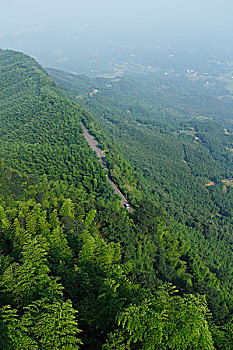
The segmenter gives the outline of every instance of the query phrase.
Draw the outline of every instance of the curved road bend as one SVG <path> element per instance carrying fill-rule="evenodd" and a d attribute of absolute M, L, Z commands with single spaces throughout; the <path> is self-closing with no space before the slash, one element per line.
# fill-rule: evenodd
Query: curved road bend
<path fill-rule="evenodd" d="M 106 166 L 105 156 L 99 144 L 99 143 L 89 131 L 86 127 L 82 121 L 81 125 L 83 129 L 83 135 L 85 139 L 88 144 L 97 155 L 101 163 L 103 168 L 105 169 L 107 173 L 106 176 L 107 180 L 110 184 L 114 190 L 115 193 L 121 197 L 121 207 L 125 207 L 129 210 L 128 211 L 132 212 L 132 208 L 126 198 L 112 180 L 110 179 L 109 174 L 109 170 Z"/>

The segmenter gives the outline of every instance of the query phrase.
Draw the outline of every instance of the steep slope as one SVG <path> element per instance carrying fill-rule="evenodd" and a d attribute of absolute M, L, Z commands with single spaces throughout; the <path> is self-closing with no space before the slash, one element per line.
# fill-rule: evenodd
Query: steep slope
<path fill-rule="evenodd" d="M 231 117 L 229 110 L 230 106 L 219 102 L 214 104 L 215 112 L 212 118 L 213 106 L 209 101 L 210 94 L 217 101 L 220 91 L 225 92 L 222 82 L 207 88 L 203 86 L 204 78 L 193 80 L 186 77 L 178 78 L 151 74 L 124 76 L 117 79 L 85 78 L 85 85 L 89 84 L 89 92 L 94 88 L 98 92 L 93 95 L 87 94 L 88 87 L 84 94 L 83 85 L 84 78 L 55 70 L 49 70 L 49 74 L 59 83 L 66 88 L 68 92 L 93 113 L 96 123 L 109 142 L 114 145 L 121 157 L 133 169 L 136 179 L 137 189 L 143 188 L 143 192 L 152 200 L 163 207 L 171 217 L 202 234 L 208 248 L 204 250 L 203 256 L 211 270 L 225 283 L 232 286 L 233 271 L 230 267 L 233 253 L 232 247 L 233 237 L 232 233 L 233 217 L 233 188 L 232 184 L 233 164 L 233 131 L 225 126 L 225 121 L 230 123 Z M 125 172 L 119 166 L 116 172 L 118 160 L 113 161 L 113 157 L 109 151 L 108 166 L 112 175 Z M 135 181 L 129 182 L 130 191 L 126 192 L 129 198 L 140 198 L 140 194 L 135 190 Z M 182 103 L 184 92 L 187 100 L 191 100 L 195 94 L 195 105 Z M 116 181 L 123 190 L 127 184 L 122 181 L 120 176 L 115 176 Z M 216 250 L 219 254 L 212 254 Z"/>
<path fill-rule="evenodd" d="M 95 192 L 97 196 L 108 192 L 104 172 L 97 163 L 95 155 L 89 148 L 82 137 L 82 131 L 79 121 L 84 112 L 68 99 L 59 87 L 51 80 L 43 69 L 31 58 L 20 53 L 14 53 L 6 51 L 0 51 L 0 81 L 1 87 L 0 100 L 1 108 L 0 131 L 1 142 L 0 149 L 0 157 L 5 159 L 5 164 L 26 173 L 39 175 L 46 174 L 50 180 L 64 180 L 71 186 L 76 188 L 72 190 L 73 196 L 86 197 L 91 192 Z M 92 181 L 95 175 L 95 183 Z"/>
<path fill-rule="evenodd" d="M 0 174 L 0 348 L 5 349 L 135 349 L 162 349 L 166 348 L 187 350 L 206 349 L 226 349 L 231 340 L 231 334 L 227 331 L 231 326 L 231 299 L 226 286 L 210 269 L 199 252 L 200 245 L 203 255 L 207 247 L 201 235 L 175 222 L 145 197 L 138 204 L 132 215 L 122 208 L 106 180 L 106 175 L 94 154 L 83 139 L 80 124 L 81 118 L 92 128 L 93 117 L 66 97 L 65 93 L 50 79 L 42 68 L 31 58 L 19 53 L 8 51 L 0 51 L 0 85 L 1 89 L 0 110 L 0 155 L 1 159 Z M 114 156 L 118 160 L 123 158 L 114 149 Z M 212 320 L 208 308 L 213 312 Z"/>
<path fill-rule="evenodd" d="M 155 200 L 163 205 L 169 213 L 181 222 L 193 227 L 201 228 L 206 237 L 214 229 L 231 242 L 232 237 L 226 226 L 233 224 L 232 217 L 233 189 L 229 181 L 223 181 L 232 177 L 233 169 L 233 154 L 231 150 L 233 146 L 233 132 L 225 128 L 226 117 L 227 113 L 230 121 L 229 107 L 215 105 L 218 122 L 212 116 L 212 103 L 209 103 L 208 96 L 212 93 L 217 101 L 216 90 L 223 88 L 221 84 L 212 90 L 201 88 L 203 81 L 191 82 L 187 81 L 183 78 L 179 80 L 179 84 L 175 82 L 175 78 L 166 77 L 167 85 L 159 89 L 158 85 L 165 82 L 157 77 L 146 75 L 137 75 L 115 79 L 86 78 L 84 83 L 90 87 L 83 90 L 83 76 L 73 76 L 61 71 L 49 70 L 49 74 L 71 94 L 83 106 L 93 113 L 110 141 L 133 167 L 140 178 L 140 183 L 148 189 Z M 197 101 L 194 107 L 184 103 L 180 106 L 184 92 L 189 100 L 194 93 Z M 222 226 L 223 219 L 228 222 L 223 231 Z M 98 92 L 93 95 L 88 94 L 93 89 Z M 207 101 L 203 111 L 203 99 Z M 172 93 L 173 99 L 168 100 Z"/>
<path fill-rule="evenodd" d="M 95 117 L 95 127 L 90 120 L 89 127 L 106 144 L 111 144 L 108 160 L 108 165 L 112 174 L 117 173 L 116 180 L 123 190 L 125 185 L 124 180 L 124 169 L 117 157 L 111 154 L 111 148 L 117 150 L 117 154 L 133 169 L 136 179 L 136 187 L 146 193 L 148 197 L 166 210 L 170 217 L 196 230 L 185 241 L 191 240 L 192 247 L 196 246 L 196 252 L 226 288 L 232 299 L 232 280 L 233 276 L 232 263 L 233 256 L 232 245 L 232 234 L 233 214 L 232 210 L 233 196 L 233 191 L 231 178 L 233 169 L 232 156 L 232 132 L 230 128 L 226 129 L 224 123 L 231 120 L 230 106 L 220 102 L 208 105 L 210 94 L 217 102 L 219 93 L 225 89 L 222 83 L 208 89 L 202 86 L 202 77 L 195 82 L 184 78 L 180 79 L 178 86 L 175 77 L 160 78 L 148 75 L 135 75 L 111 79 L 97 78 L 93 79 L 54 70 L 49 70 L 49 74 L 68 91 L 70 95 L 78 100 L 81 105 L 89 109 Z M 132 181 L 132 186 L 127 194 L 129 198 L 140 197 L 140 193 L 134 190 L 135 181 Z M 194 92 L 196 104 L 181 102 L 184 94 L 191 102 Z M 204 291 L 203 287 L 198 281 L 197 290 Z M 98 92 L 91 95 L 93 89 Z M 215 111 L 212 117 L 213 107 Z"/>

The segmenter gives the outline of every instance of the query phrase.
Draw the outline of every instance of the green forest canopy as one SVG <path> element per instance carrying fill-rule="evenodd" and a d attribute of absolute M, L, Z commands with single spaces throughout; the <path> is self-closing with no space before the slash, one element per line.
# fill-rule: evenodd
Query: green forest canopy
<path fill-rule="evenodd" d="M 20 53 L 0 50 L 0 156 L 1 160 L 0 179 L 0 348 L 5 349 L 194 349 L 232 349 L 232 285 L 224 268 L 231 258 L 230 248 L 225 251 L 225 260 L 221 261 L 223 276 L 219 274 L 214 244 L 220 252 L 227 247 L 226 241 L 217 242 L 214 238 L 205 239 L 202 233 L 177 221 L 152 199 L 143 195 L 140 173 L 135 170 L 126 162 L 127 172 L 132 169 L 130 181 L 134 187 L 135 211 L 131 214 L 119 206 L 119 200 L 107 182 L 105 174 L 94 153 L 89 149 L 82 136 L 81 119 L 88 125 L 94 121 L 92 116 L 68 98 L 66 94 L 33 59 Z M 113 146 L 109 151 L 109 163 L 114 153 L 118 173 L 123 173 L 124 155 Z M 112 146 L 103 138 L 103 146 Z"/>

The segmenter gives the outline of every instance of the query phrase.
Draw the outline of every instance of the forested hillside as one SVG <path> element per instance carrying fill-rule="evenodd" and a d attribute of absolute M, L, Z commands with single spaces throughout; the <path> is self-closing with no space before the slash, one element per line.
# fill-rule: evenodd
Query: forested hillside
<path fill-rule="evenodd" d="M 197 78 L 188 76 L 180 77 L 157 74 L 137 74 L 111 79 L 97 78 L 93 79 L 82 76 L 69 75 L 61 71 L 49 70 L 50 74 L 74 97 L 94 114 L 96 122 L 100 125 L 102 138 L 105 130 L 105 137 L 117 148 L 118 152 L 134 171 L 137 179 L 137 188 L 143 190 L 151 200 L 165 209 L 169 216 L 181 223 L 196 230 L 202 237 L 206 248 L 199 252 L 213 273 L 225 284 L 232 287 L 233 272 L 231 268 L 232 264 L 233 186 L 233 131 L 230 126 L 233 120 L 232 111 L 233 105 L 231 101 L 230 94 L 223 82 L 218 83 L 217 78 L 212 78 L 213 88 L 206 84 L 207 79 L 204 75 Z M 110 148 L 108 164 L 113 177 L 115 173 L 122 175 L 114 178 L 133 202 L 135 194 L 135 182 L 124 183 L 124 173 L 121 169 L 122 161 L 116 158 L 114 162 Z M 218 98 L 220 94 L 229 94 L 227 101 Z M 94 94 L 89 92 L 98 91 Z"/>
<path fill-rule="evenodd" d="M 133 197 L 135 208 L 132 214 L 120 207 L 120 202 L 107 182 L 105 173 L 93 152 L 89 148 L 82 136 L 81 120 L 94 131 L 95 119 L 67 97 L 65 92 L 53 82 L 35 60 L 20 53 L 0 50 L 0 221 L 0 349 L 181 349 L 232 349 L 232 282 L 224 275 L 226 263 L 231 271 L 231 245 L 226 246 L 225 241 L 206 240 L 202 233 L 175 220 L 164 208 L 163 202 L 153 200 L 144 194 L 149 193 L 137 172 L 124 158 L 117 146 L 112 146 L 103 133 L 102 144 L 108 150 L 108 161 L 112 167 L 112 174 L 128 177 L 134 188 Z M 216 261 L 218 256 L 213 249 L 215 242 L 219 251 L 219 258 L 223 259 L 222 249 L 226 249 L 224 260 Z M 101 139 L 101 129 L 95 129 L 97 136 Z M 223 277 L 218 273 L 221 269 L 218 263 L 223 265 Z"/>

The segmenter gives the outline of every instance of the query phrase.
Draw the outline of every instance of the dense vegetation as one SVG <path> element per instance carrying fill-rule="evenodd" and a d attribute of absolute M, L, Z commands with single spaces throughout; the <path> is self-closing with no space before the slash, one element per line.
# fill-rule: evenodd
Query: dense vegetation
<path fill-rule="evenodd" d="M 50 74 L 73 96 L 77 96 L 79 102 L 93 112 L 100 125 L 100 130 L 104 130 L 109 140 L 123 157 L 119 160 L 111 150 L 108 155 L 108 162 L 112 175 L 132 201 L 135 196 L 135 182 L 129 178 L 129 184 L 124 183 L 123 159 L 128 162 L 135 171 L 139 189 L 143 187 L 143 191 L 158 205 L 162 205 L 171 216 L 182 223 L 196 229 L 209 241 L 213 241 L 213 250 L 219 245 L 225 246 L 222 253 L 225 257 L 225 250 L 229 251 L 227 262 L 220 267 L 225 269 L 224 275 L 231 281 L 233 277 L 228 268 L 228 263 L 232 258 L 232 249 L 228 246 L 232 244 L 233 205 L 233 183 L 232 179 L 233 169 L 233 135 L 231 127 L 233 118 L 231 112 L 233 106 L 229 99 L 227 103 L 218 98 L 220 94 L 229 94 L 222 82 L 218 83 L 216 79 L 212 79 L 215 83 L 212 88 L 206 86 L 206 78 L 201 77 L 197 79 L 184 77 L 161 77 L 162 74 L 134 75 L 134 79 L 130 77 L 123 77 L 116 79 L 106 79 L 100 78 L 92 79 L 82 76 L 68 75 L 60 71 L 50 70 Z M 98 92 L 92 95 L 86 93 L 94 90 Z M 213 271 L 223 275 L 218 269 Z M 115 172 L 121 176 L 114 176 Z"/>
<path fill-rule="evenodd" d="M 227 247 L 224 240 L 217 242 L 218 256 L 211 253 L 215 241 L 206 240 L 202 233 L 177 221 L 162 208 L 163 204 L 145 197 L 142 192 L 150 194 L 150 190 L 144 191 L 146 184 L 141 182 L 140 173 L 135 172 L 130 164 L 124 160 L 123 155 L 103 137 L 102 144 L 108 148 L 108 160 L 113 176 L 122 175 L 134 189 L 135 210 L 131 214 L 121 207 L 119 201 L 108 184 L 103 170 L 95 155 L 89 148 L 82 137 L 81 119 L 92 128 L 93 118 L 66 95 L 34 60 L 20 53 L 0 50 L 0 130 L 1 135 L 0 152 L 1 163 L 0 172 L 0 349 L 199 349 L 232 349 L 232 307 L 231 286 L 228 276 L 224 276 L 224 265 L 230 257 L 230 244 L 223 257 L 222 249 Z M 218 275 L 219 263 L 223 264 L 223 276 Z M 96 133 L 100 138 L 100 129 Z M 231 266 L 228 260 L 229 271 Z"/>

